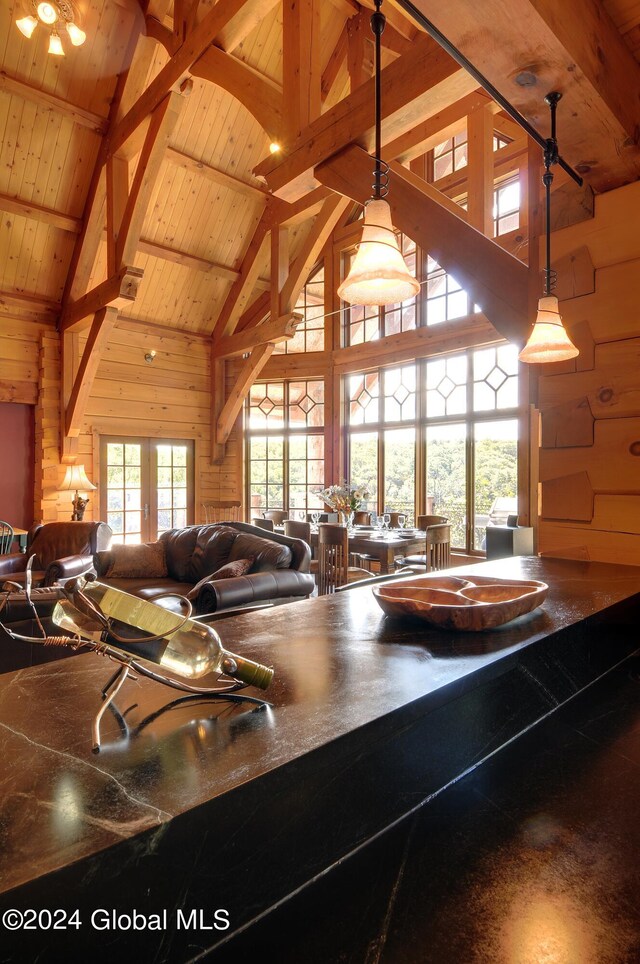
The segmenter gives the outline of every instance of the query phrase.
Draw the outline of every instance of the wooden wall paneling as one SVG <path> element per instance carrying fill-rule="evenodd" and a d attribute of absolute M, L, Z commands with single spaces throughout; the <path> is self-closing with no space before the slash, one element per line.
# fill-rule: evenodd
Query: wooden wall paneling
<path fill-rule="evenodd" d="M 552 261 L 552 267 L 557 273 L 557 283 L 554 292 L 560 301 L 563 301 L 593 293 L 595 289 L 595 271 L 588 247 L 583 246 L 557 260 Z"/>
<path fill-rule="evenodd" d="M 541 444 L 543 448 L 560 448 L 590 446 L 594 441 L 594 424 L 595 420 L 591 410 L 588 397 L 585 396 L 559 405 L 547 408 L 541 414 Z"/>
<path fill-rule="evenodd" d="M 570 330 L 581 321 L 588 321 L 595 343 L 600 344 L 616 340 L 634 338 L 640 331 L 640 258 L 632 258 L 619 263 L 596 269 L 594 293 L 563 302 L 561 308 L 564 321 Z"/>
<path fill-rule="evenodd" d="M 640 535 L 600 530 L 577 524 L 563 524 L 541 520 L 539 527 L 540 544 L 544 547 L 543 555 L 556 555 L 560 557 L 580 558 L 620 564 L 636 565 L 640 564 Z"/>
<path fill-rule="evenodd" d="M 596 495 L 594 501 L 593 527 L 600 530 L 622 533 L 640 534 L 640 492 L 634 494 L 614 495 L 604 494 Z"/>
<path fill-rule="evenodd" d="M 540 407 L 571 401 L 581 391 L 585 393 L 594 416 L 599 419 L 640 416 L 640 389 L 637 372 L 640 361 L 640 339 L 630 339 L 596 346 L 594 367 L 592 371 L 578 373 L 574 376 L 563 375 L 542 378 L 540 386 Z"/>
<path fill-rule="evenodd" d="M 621 264 L 626 261 L 640 259 L 640 233 L 636 230 L 634 213 L 640 209 L 640 179 L 619 189 L 596 195 L 593 219 L 554 232 L 552 252 L 554 258 L 558 259 L 584 245 L 588 247 L 595 269 Z"/>
<path fill-rule="evenodd" d="M 594 494 L 588 472 L 583 471 L 547 480 L 541 483 L 542 496 L 541 509 L 541 518 L 549 520 L 562 520 L 582 522 L 590 522 L 593 517 Z"/>
<path fill-rule="evenodd" d="M 631 491 L 640 488 L 640 418 L 596 419 L 594 430 L 594 444 L 590 447 L 540 449 L 540 481 L 544 482 L 579 472 L 588 472 L 594 492 L 614 492 Z"/>

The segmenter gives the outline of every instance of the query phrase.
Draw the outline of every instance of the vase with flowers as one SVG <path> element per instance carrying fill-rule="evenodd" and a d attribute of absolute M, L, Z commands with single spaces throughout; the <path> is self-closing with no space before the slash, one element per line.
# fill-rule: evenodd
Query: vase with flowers
<path fill-rule="evenodd" d="M 332 485 L 315 493 L 322 499 L 324 503 L 335 511 L 339 513 L 342 523 L 350 526 L 354 514 L 369 496 L 368 492 L 364 487 L 352 486 L 345 481 L 340 484 Z"/>

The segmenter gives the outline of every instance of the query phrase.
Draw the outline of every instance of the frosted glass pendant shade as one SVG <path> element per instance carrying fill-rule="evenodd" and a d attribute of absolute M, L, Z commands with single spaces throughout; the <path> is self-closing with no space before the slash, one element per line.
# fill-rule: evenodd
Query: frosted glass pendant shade
<path fill-rule="evenodd" d="M 52 32 L 50 36 L 48 51 L 48 53 L 57 56 L 64 56 L 64 52 L 61 41 L 60 37 L 56 32 Z"/>
<path fill-rule="evenodd" d="M 338 288 L 338 296 L 349 304 L 382 306 L 402 302 L 415 296 L 419 290 L 419 284 L 407 269 L 392 226 L 390 207 L 386 201 L 375 199 L 368 202 L 365 208 L 364 224 L 361 241 L 350 271 L 347 277 Z"/>
<path fill-rule="evenodd" d="M 32 16 L 27 16 L 15 21 L 18 28 L 25 37 L 30 38 L 38 24 L 38 20 Z"/>
<path fill-rule="evenodd" d="M 69 37 L 73 46 L 80 46 L 86 41 L 86 33 L 79 28 L 75 23 L 71 22 L 66 24 L 66 27 Z"/>
<path fill-rule="evenodd" d="M 527 342 L 518 357 L 521 362 L 528 363 L 547 363 L 568 360 L 577 356 L 579 352 L 569 337 L 563 325 L 559 311 L 558 300 L 556 296 L 547 296 L 539 299 L 537 316 L 534 326 Z"/>

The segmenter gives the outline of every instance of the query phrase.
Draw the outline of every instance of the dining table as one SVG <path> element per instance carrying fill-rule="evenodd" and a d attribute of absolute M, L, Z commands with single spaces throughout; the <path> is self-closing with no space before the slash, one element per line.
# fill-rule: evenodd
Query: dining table
<path fill-rule="evenodd" d="M 381 574 L 387 574 L 395 571 L 395 559 L 399 556 L 426 552 L 426 532 L 421 530 L 379 530 L 368 527 L 356 527 L 348 531 L 348 546 L 350 554 L 360 553 L 372 556 L 379 561 Z M 311 528 L 311 548 L 316 549 L 318 544 L 318 529 Z"/>
<path fill-rule="evenodd" d="M 13 528 L 14 538 L 18 543 L 21 553 L 26 551 L 28 531 L 14 526 Z"/>

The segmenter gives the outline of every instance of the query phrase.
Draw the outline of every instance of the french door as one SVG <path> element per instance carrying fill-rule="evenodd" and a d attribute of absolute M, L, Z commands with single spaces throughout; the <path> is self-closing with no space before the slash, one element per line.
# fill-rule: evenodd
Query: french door
<path fill-rule="evenodd" d="M 100 490 L 101 518 L 113 528 L 113 542 L 131 544 L 155 541 L 161 532 L 191 524 L 194 516 L 194 489 L 193 442 L 186 440 L 100 436 Z"/>

